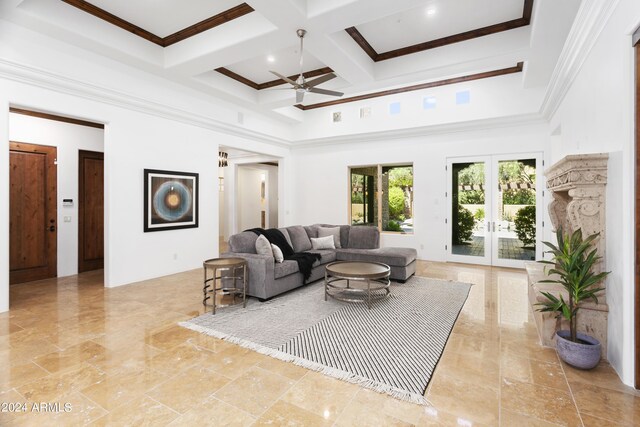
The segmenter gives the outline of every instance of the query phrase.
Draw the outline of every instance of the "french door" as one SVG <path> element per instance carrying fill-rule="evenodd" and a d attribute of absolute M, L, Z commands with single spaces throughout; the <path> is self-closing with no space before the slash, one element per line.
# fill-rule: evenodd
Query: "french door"
<path fill-rule="evenodd" d="M 523 268 L 525 262 L 540 259 L 542 255 L 540 240 L 542 225 L 542 194 L 541 153 L 528 153 L 526 154 L 481 156 L 452 158 L 447 160 L 448 188 L 447 194 L 448 214 L 446 221 L 448 230 L 448 241 L 446 246 L 448 261 L 519 268 Z"/>

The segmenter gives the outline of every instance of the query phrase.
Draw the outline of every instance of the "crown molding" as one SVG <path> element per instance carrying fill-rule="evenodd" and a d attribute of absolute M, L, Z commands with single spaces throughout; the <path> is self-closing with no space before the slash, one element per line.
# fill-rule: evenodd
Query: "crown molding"
<path fill-rule="evenodd" d="M 550 120 L 556 112 L 595 44 L 620 0 L 592 0 L 581 2 L 580 9 L 568 36 L 553 73 L 540 109 L 540 113 L 545 119 Z"/>
<path fill-rule="evenodd" d="M 406 129 L 361 133 L 357 134 L 305 140 L 293 143 L 291 147 L 292 151 L 303 149 L 337 145 L 345 143 L 368 143 L 378 141 L 388 141 L 394 139 L 403 139 L 436 135 L 463 133 L 478 131 L 493 130 L 502 128 L 517 127 L 529 125 L 548 125 L 548 121 L 543 118 L 539 113 L 530 113 L 496 118 L 482 119 L 463 122 L 456 122 L 444 124 L 422 126 Z"/>
<path fill-rule="evenodd" d="M 84 82 L 44 70 L 0 58 L 0 77 L 13 81 L 30 85 L 78 97 L 140 112 L 171 120 L 199 127 L 217 131 L 227 134 L 277 146 L 287 148 L 291 147 L 290 141 L 248 129 L 243 128 L 194 112 L 173 107 L 148 99 L 134 96 L 112 89 Z"/>

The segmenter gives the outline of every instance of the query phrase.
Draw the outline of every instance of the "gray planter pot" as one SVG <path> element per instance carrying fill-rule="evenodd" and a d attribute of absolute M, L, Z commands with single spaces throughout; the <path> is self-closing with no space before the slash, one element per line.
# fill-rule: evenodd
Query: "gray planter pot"
<path fill-rule="evenodd" d="M 556 331 L 556 346 L 557 352 L 561 359 L 567 363 L 577 368 L 584 369 L 591 369 L 598 365 L 601 357 L 601 344 L 597 339 L 585 334 L 577 333 L 577 338 L 589 344 L 577 343 L 570 341 L 570 331 L 566 330 Z"/>

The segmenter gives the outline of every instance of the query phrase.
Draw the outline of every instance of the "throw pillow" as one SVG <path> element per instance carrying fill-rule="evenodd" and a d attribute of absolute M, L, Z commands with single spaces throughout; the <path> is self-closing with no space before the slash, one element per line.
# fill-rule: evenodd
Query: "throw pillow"
<path fill-rule="evenodd" d="M 335 249 L 334 241 L 334 237 L 332 235 L 328 236 L 315 238 L 311 238 L 312 247 L 314 250 L 331 249 Z"/>
<path fill-rule="evenodd" d="M 275 259 L 275 262 L 280 263 L 282 263 L 284 261 L 284 257 L 282 251 L 277 245 L 273 244 L 271 244 L 272 252 L 273 250 L 273 255 Z"/>
<path fill-rule="evenodd" d="M 318 237 L 325 237 L 330 235 L 334 237 L 334 244 L 335 248 L 341 248 L 340 235 L 340 227 L 318 227 Z"/>
<path fill-rule="evenodd" d="M 268 240 L 264 235 L 260 235 L 257 239 L 255 245 L 257 254 L 262 255 L 267 255 L 273 257 L 273 253 L 270 242 Z"/>
<path fill-rule="evenodd" d="M 312 248 L 310 240 L 306 230 L 301 226 L 292 226 L 287 228 L 288 233 L 291 241 L 293 250 L 297 253 L 306 251 Z"/>

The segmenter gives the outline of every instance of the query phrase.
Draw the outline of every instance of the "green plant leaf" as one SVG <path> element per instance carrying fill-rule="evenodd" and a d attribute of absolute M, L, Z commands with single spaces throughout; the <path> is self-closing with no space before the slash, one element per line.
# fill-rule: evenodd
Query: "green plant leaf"
<path fill-rule="evenodd" d="M 611 272 L 602 272 L 596 273 L 592 270 L 601 259 L 593 245 L 599 237 L 598 233 L 583 238 L 581 229 L 576 230 L 570 235 L 564 234 L 560 226 L 556 232 L 557 245 L 547 242 L 543 242 L 550 250 L 545 253 L 553 254 L 553 260 L 541 260 L 540 263 L 553 266 L 552 268 L 545 267 L 545 273 L 553 278 L 541 280 L 537 283 L 554 283 L 560 285 L 568 294 L 569 298 L 566 302 L 563 296 L 556 297 L 549 292 L 540 292 L 546 297 L 548 301 L 536 304 L 538 311 L 555 312 L 569 321 L 571 328 L 571 335 L 575 336 L 575 319 L 579 311 L 581 302 L 591 300 L 598 304 L 598 293 L 604 291 L 604 287 L 597 287 Z"/>

